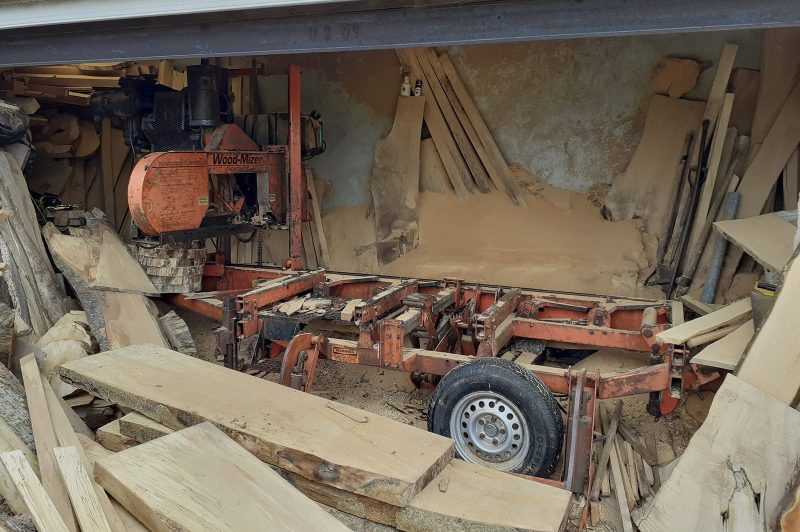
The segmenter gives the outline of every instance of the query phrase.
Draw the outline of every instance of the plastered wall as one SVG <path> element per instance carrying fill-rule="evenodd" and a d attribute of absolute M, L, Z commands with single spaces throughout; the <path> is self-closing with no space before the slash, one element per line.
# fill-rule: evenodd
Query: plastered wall
<path fill-rule="evenodd" d="M 609 183 L 624 170 L 638 141 L 651 88 L 649 75 L 662 58 L 671 56 L 716 62 L 725 41 L 739 44 L 736 67 L 755 68 L 759 66 L 761 35 L 759 31 L 744 31 L 622 37 L 455 47 L 448 50 L 508 162 L 519 162 L 552 185 L 581 192 L 596 183 Z M 304 111 L 320 110 L 324 121 L 328 152 L 309 162 L 317 178 L 328 185 L 323 208 L 364 204 L 369 201 L 368 179 L 375 141 L 389 133 L 400 82 L 400 66 L 393 51 L 378 51 L 263 57 L 269 71 L 280 72 L 292 61 L 303 66 L 302 94 Z M 286 110 L 286 76 L 270 75 L 259 78 L 259 112 Z M 697 88 L 686 97 L 703 99 L 709 90 L 715 69 L 715 65 L 703 72 Z"/>

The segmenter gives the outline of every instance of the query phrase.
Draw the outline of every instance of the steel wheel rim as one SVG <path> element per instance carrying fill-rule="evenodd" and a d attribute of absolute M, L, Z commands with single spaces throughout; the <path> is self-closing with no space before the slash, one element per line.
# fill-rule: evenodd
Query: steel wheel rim
<path fill-rule="evenodd" d="M 531 444 L 527 421 L 516 406 L 503 395 L 490 391 L 479 391 L 465 395 L 455 406 L 450 417 L 450 433 L 460 456 L 468 461 L 502 471 L 515 471 L 524 463 Z"/>

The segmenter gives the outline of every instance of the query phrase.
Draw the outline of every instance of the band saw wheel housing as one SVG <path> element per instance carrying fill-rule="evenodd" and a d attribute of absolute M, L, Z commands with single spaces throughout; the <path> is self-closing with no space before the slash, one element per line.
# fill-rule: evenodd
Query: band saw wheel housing
<path fill-rule="evenodd" d="M 553 473 L 561 452 L 564 433 L 564 423 L 558 403 L 548 388 L 533 374 L 511 361 L 495 358 L 478 358 L 453 369 L 439 382 L 431 399 L 428 415 L 428 430 L 453 439 L 458 455 L 464 460 L 498 470 L 547 477 Z"/>

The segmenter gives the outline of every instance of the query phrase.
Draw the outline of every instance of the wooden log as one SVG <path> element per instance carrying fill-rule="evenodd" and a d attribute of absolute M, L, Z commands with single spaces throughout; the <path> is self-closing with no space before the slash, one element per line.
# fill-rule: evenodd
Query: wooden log
<path fill-rule="evenodd" d="M 21 284 L 17 293 L 24 294 L 28 316 L 22 316 L 28 318 L 38 337 L 44 334 L 66 311 L 63 304 L 64 294 L 58 285 L 39 232 L 37 218 L 22 173 L 15 159 L 5 152 L 0 152 L 0 207 L 13 214 L 0 224 L 0 232 L 17 269 L 15 273 Z M 7 263 L 9 257 L 4 257 Z"/>
<path fill-rule="evenodd" d="M 63 365 L 60 370 L 63 379 L 102 398 L 137 411 L 173 429 L 178 429 L 205 421 L 212 421 L 262 460 L 310 479 L 398 506 L 406 505 L 453 456 L 453 444 L 451 440 L 404 425 L 385 418 L 249 376 L 156 346 L 137 345 L 91 356 Z M 263 407 L 265 397 L 269 397 L 271 407 L 266 412 Z M 307 431 L 309 424 L 316 426 L 313 434 Z M 304 416 L 296 416 L 296 411 L 304 411 Z"/>
<path fill-rule="evenodd" d="M 95 466 L 95 477 L 107 490 L 144 524 L 155 530 L 189 531 L 203 529 L 234 531 L 247 530 L 349 530 L 344 525 L 296 490 L 269 467 L 247 452 L 210 423 L 201 423 L 112 456 L 100 459 Z M 241 511 L 242 501 L 247 501 L 247 511 Z"/>

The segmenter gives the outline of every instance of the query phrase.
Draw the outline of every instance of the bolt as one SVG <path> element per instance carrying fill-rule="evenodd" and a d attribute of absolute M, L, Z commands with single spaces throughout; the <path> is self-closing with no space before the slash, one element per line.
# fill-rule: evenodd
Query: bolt
<path fill-rule="evenodd" d="M 492 440 L 492 443 L 495 445 L 497 445 L 498 441 L 496 438 Z"/>
<path fill-rule="evenodd" d="M 480 439 L 484 439 L 485 437 L 485 433 L 480 433 L 479 435 Z"/>

